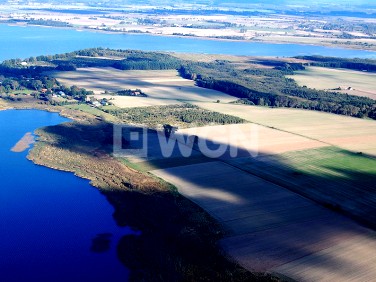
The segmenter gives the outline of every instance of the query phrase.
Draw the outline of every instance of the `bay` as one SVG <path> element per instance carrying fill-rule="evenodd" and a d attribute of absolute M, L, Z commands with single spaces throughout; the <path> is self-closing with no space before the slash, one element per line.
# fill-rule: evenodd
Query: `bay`
<path fill-rule="evenodd" d="M 118 261 L 116 250 L 118 242 L 122 236 L 136 233 L 129 228 L 117 226 L 112 216 L 114 210 L 99 190 L 91 186 L 88 181 L 77 177 L 71 173 L 58 171 L 45 167 L 36 165 L 26 158 L 28 151 L 16 153 L 10 150 L 25 134 L 43 126 L 53 125 L 68 121 L 57 114 L 38 110 L 7 110 L 0 112 L 0 261 L 0 281 L 4 282 L 19 281 L 36 281 L 40 282 L 55 281 L 126 281 L 129 274 L 128 270 Z"/>
<path fill-rule="evenodd" d="M 195 53 L 222 54 L 259 56 L 271 56 L 288 57 L 300 55 L 316 55 L 341 57 L 376 58 L 376 52 L 338 48 L 334 48 L 312 45 L 260 43 L 240 41 L 223 41 L 193 38 L 169 36 L 157 36 L 145 34 L 133 34 L 111 33 L 99 32 L 93 31 L 46 27 L 30 26 L 11 26 L 4 24 L 0 24 L 0 62 L 6 59 L 19 58 L 26 58 L 32 56 L 62 53 L 88 48 L 100 47 L 120 49 L 132 49 L 148 51 L 165 51 Z"/>

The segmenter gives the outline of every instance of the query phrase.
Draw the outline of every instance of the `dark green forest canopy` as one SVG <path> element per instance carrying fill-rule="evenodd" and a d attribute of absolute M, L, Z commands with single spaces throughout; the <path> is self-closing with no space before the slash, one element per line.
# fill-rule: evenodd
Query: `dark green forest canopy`
<path fill-rule="evenodd" d="M 351 59 L 345 58 L 327 57 L 321 56 L 297 56 L 296 58 L 311 61 L 305 65 L 324 67 L 337 68 L 343 68 L 361 71 L 376 72 L 376 60 L 368 59 L 355 58 Z"/>
<path fill-rule="evenodd" d="M 231 124 L 237 124 L 245 122 L 243 119 L 233 116 L 228 115 L 199 108 L 198 106 L 187 104 L 177 104 L 175 105 L 159 106 L 116 109 L 103 110 L 112 115 L 117 117 L 124 122 L 135 124 L 147 124 L 152 127 L 168 122 L 172 124 L 180 124 L 187 125 L 192 124 L 196 126 L 203 126 L 209 124 L 216 124 L 220 125 Z"/>
<path fill-rule="evenodd" d="M 312 89 L 299 86 L 292 78 L 286 78 L 286 75 L 293 75 L 294 71 L 302 70 L 308 65 L 345 68 L 372 71 L 376 70 L 376 61 L 369 59 L 348 59 L 311 56 L 300 57 L 305 63 L 289 63 L 284 60 L 275 59 L 271 60 L 262 59 L 249 61 L 246 67 L 240 68 L 231 61 L 223 60 L 217 60 L 210 62 L 201 62 L 179 59 L 171 54 L 159 52 L 149 52 L 133 50 L 117 50 L 101 48 L 93 48 L 62 54 L 32 57 L 24 60 L 18 59 L 4 61 L 0 66 L 0 78 L 3 82 L 0 91 L 4 91 L 4 79 L 10 85 L 7 90 L 22 87 L 34 89 L 36 85 L 30 85 L 34 79 L 42 82 L 41 87 L 49 88 L 47 84 L 42 81 L 52 80 L 42 74 L 46 71 L 56 70 L 63 71 L 73 71 L 79 67 L 112 67 L 123 70 L 159 70 L 174 69 L 178 70 L 181 76 L 195 81 L 198 86 L 221 91 L 238 98 L 240 103 L 263 106 L 300 108 L 327 112 L 358 117 L 365 117 L 376 119 L 376 101 L 369 98 Z M 265 65 L 269 68 L 261 68 L 256 65 Z"/>
<path fill-rule="evenodd" d="M 293 75 L 294 71 L 304 69 L 304 64 L 292 64 L 284 62 L 279 62 L 271 61 L 269 62 L 259 61 L 273 67 L 268 69 L 251 67 L 244 70 L 240 70 L 232 67 L 230 63 L 225 62 L 203 63 L 190 63 L 181 67 L 179 71 L 182 76 L 189 79 L 194 79 L 198 86 L 219 90 L 239 98 L 246 104 L 276 107 L 288 107 L 308 109 L 328 112 L 359 117 L 369 117 L 375 119 L 376 109 L 376 101 L 369 98 L 312 89 L 299 86 L 292 78 L 286 78 L 286 75 Z"/>

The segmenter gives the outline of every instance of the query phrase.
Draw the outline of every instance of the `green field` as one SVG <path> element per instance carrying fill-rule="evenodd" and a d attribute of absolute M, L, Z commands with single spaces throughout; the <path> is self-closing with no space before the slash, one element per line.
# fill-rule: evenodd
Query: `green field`
<path fill-rule="evenodd" d="M 93 107 L 89 105 L 85 104 L 73 104 L 71 105 L 67 105 L 63 106 L 69 109 L 76 110 L 77 110 L 91 114 L 95 116 L 103 118 L 111 122 L 117 122 L 118 120 L 117 118 L 113 116 L 102 111 L 101 109 Z"/>
<path fill-rule="evenodd" d="M 253 159 L 237 159 L 229 161 L 229 163 L 244 170 L 287 188 L 309 198 L 319 202 L 331 208 L 341 211 L 369 222 L 376 223 L 376 159 L 334 147 L 329 146 L 327 147 L 307 150 L 288 152 L 283 154 L 266 156 Z"/>

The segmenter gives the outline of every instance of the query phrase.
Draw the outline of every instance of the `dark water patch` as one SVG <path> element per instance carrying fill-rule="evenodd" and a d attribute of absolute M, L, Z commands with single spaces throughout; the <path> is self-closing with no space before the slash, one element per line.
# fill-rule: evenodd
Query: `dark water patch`
<path fill-rule="evenodd" d="M 90 249 L 93 252 L 98 253 L 102 253 L 107 251 L 110 249 L 112 233 L 103 233 L 101 234 L 96 235 L 96 237 L 92 239 L 92 245 Z"/>
<path fill-rule="evenodd" d="M 129 272 L 118 259 L 115 247 L 122 236 L 133 232 L 129 227 L 118 227 L 112 216 L 114 210 L 100 191 L 90 185 L 88 181 L 77 177 L 70 173 L 53 170 L 42 166 L 38 166 L 26 159 L 27 150 L 16 154 L 9 149 L 28 132 L 32 132 L 39 127 L 58 124 L 69 120 L 54 113 L 35 110 L 8 110 L 0 112 L 0 230 L 0 281 L 4 282 L 19 281 L 65 281 L 127 281 Z M 110 248 L 99 255 L 91 252 L 93 234 L 103 234 L 112 233 Z"/>

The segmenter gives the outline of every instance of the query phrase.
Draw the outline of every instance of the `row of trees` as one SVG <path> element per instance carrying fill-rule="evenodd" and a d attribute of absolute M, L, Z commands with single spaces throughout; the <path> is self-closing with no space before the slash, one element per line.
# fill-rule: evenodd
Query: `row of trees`
<path fill-rule="evenodd" d="M 73 27 L 72 25 L 67 22 L 53 20 L 35 19 L 29 19 L 31 20 L 26 20 L 27 23 L 31 25 L 40 25 L 45 26 L 62 27 Z"/>
<path fill-rule="evenodd" d="M 116 95 L 121 96 L 132 96 L 147 97 L 147 94 L 143 93 L 141 89 L 137 89 L 133 90 L 129 89 L 124 89 L 126 90 L 121 90 L 116 92 Z"/>
<path fill-rule="evenodd" d="M 366 59 L 354 58 L 351 59 L 345 58 L 325 57 L 321 56 L 299 56 L 295 58 L 307 60 L 311 62 L 306 64 L 306 65 L 335 68 L 343 68 L 361 71 L 376 72 L 376 61 L 371 59 Z"/>
<path fill-rule="evenodd" d="M 163 124 L 167 121 L 175 125 L 181 123 L 192 123 L 202 125 L 213 123 L 218 124 L 231 124 L 242 123 L 245 121 L 237 117 L 206 110 L 190 104 L 183 104 L 181 105 L 174 105 L 150 107 L 127 108 L 123 109 L 105 109 L 104 111 L 119 118 L 125 122 L 129 122 L 139 124 L 147 124 L 152 125 Z"/>
<path fill-rule="evenodd" d="M 115 50 L 97 48 L 93 49 L 88 49 L 80 51 L 68 53 L 61 55 L 38 57 L 36 59 L 51 63 L 55 66 L 57 70 L 66 71 L 71 71 L 77 68 L 92 67 L 113 67 L 122 70 L 154 70 L 177 69 L 180 67 L 181 63 L 177 58 L 167 54 L 155 52 L 145 52 L 129 50 Z"/>
<path fill-rule="evenodd" d="M 113 64 L 113 67 L 122 70 L 158 70 L 175 69 L 179 68 L 180 64 L 179 60 L 173 57 L 168 55 L 161 54 L 154 58 L 127 57 L 128 58 Z"/>

